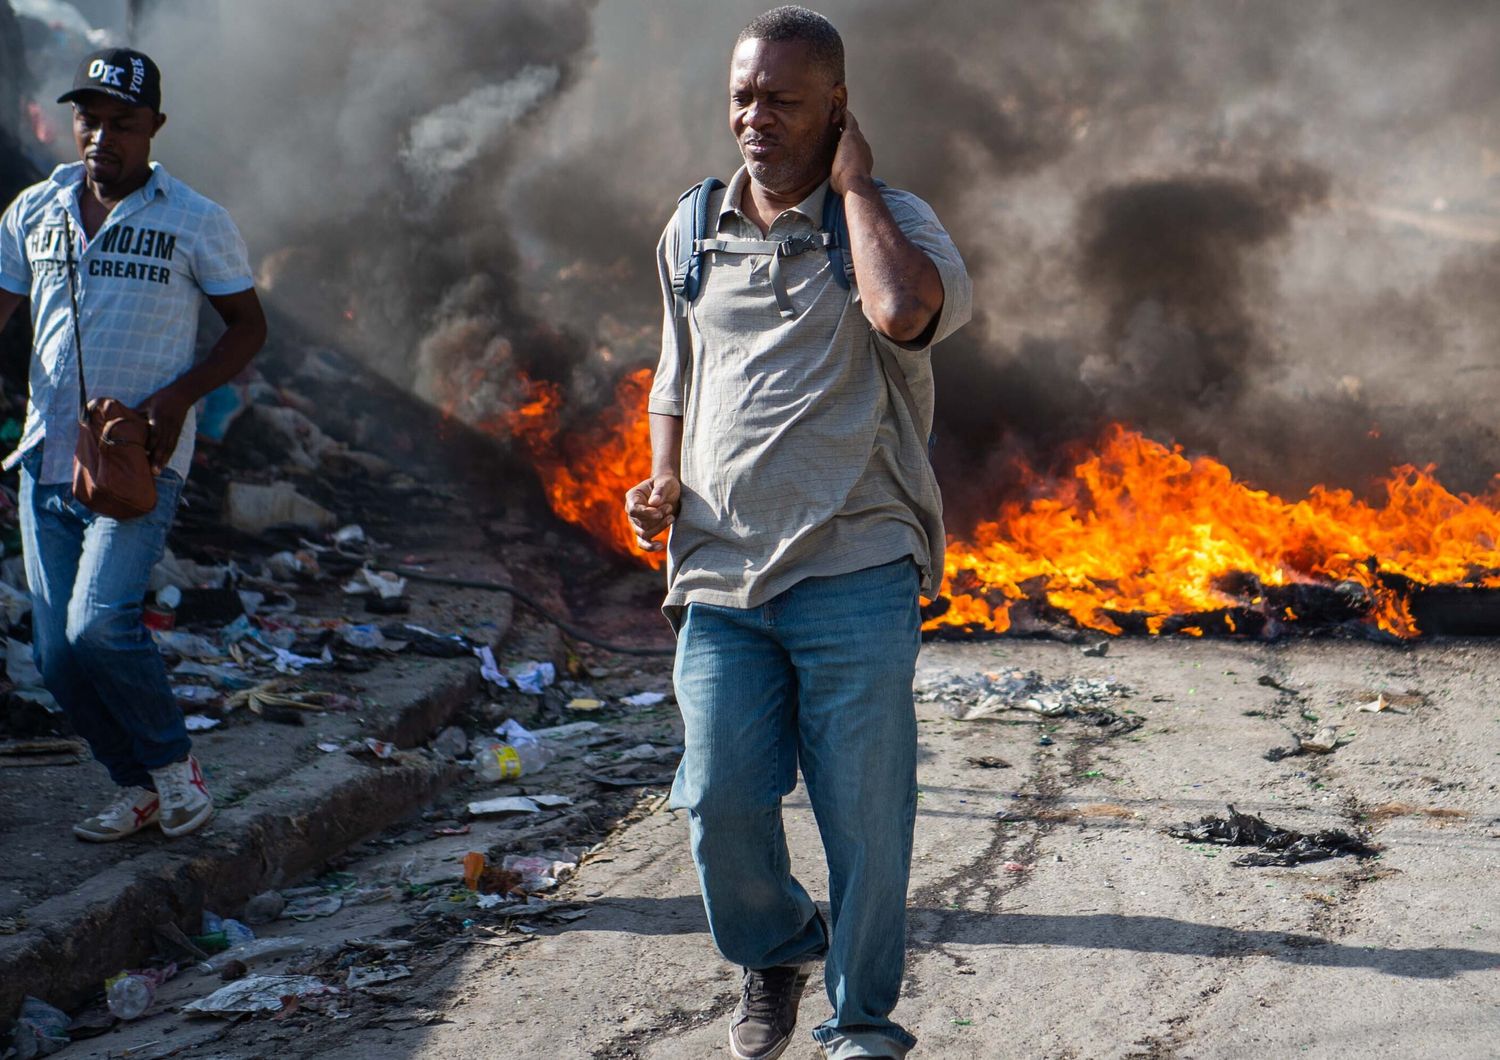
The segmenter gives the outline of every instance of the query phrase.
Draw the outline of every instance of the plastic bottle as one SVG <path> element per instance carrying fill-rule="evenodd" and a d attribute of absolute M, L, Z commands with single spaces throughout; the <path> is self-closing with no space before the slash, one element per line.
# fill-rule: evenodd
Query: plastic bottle
<path fill-rule="evenodd" d="M 240 921 L 230 918 L 223 918 L 222 923 L 222 930 L 231 947 L 245 944 L 256 939 L 255 931 Z"/>
<path fill-rule="evenodd" d="M 481 779 L 492 782 L 538 773 L 548 765 L 555 755 L 555 751 L 511 718 L 499 730 L 504 740 L 485 740 L 475 754 L 472 769 Z"/>
<path fill-rule="evenodd" d="M 123 973 L 110 982 L 107 992 L 107 1005 L 111 1013 L 121 1020 L 129 1021 L 140 1017 L 150 1006 L 160 985 L 176 970 L 174 965 L 168 971 L 147 970 Z"/>

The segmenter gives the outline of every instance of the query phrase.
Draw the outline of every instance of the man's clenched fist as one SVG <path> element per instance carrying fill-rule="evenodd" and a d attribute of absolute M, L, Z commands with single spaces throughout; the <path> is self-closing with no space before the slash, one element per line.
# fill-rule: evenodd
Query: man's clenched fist
<path fill-rule="evenodd" d="M 645 480 L 630 489 L 625 496 L 625 510 L 636 537 L 636 544 L 645 551 L 660 552 L 666 547 L 665 542 L 654 540 L 674 522 L 681 498 L 681 484 L 675 474 L 659 474 Z"/>

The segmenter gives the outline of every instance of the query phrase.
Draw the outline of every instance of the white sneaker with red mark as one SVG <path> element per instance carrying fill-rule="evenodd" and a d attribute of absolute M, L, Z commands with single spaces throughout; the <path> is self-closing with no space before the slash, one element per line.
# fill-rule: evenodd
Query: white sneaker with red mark
<path fill-rule="evenodd" d="M 186 759 L 149 772 L 161 799 L 159 822 L 162 830 L 168 836 L 180 836 L 195 831 L 213 817 L 214 805 L 196 759 L 190 755 Z"/>
<path fill-rule="evenodd" d="M 97 814 L 73 826 L 73 833 L 80 839 L 92 842 L 109 842 L 125 838 L 158 821 L 160 800 L 157 793 L 140 787 L 127 787 L 120 790 L 112 801 Z"/>

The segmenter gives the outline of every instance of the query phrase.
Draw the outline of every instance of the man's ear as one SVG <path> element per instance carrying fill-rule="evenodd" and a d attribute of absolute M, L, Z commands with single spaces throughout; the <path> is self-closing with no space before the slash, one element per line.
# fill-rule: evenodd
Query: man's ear
<path fill-rule="evenodd" d="M 845 113 L 847 109 L 847 86 L 841 83 L 835 86 L 831 95 L 831 124 L 840 129 L 843 127 Z"/>
<path fill-rule="evenodd" d="M 162 128 L 166 122 L 167 116 L 163 113 L 157 112 L 155 115 L 154 123 L 151 135 L 154 137 Z"/>

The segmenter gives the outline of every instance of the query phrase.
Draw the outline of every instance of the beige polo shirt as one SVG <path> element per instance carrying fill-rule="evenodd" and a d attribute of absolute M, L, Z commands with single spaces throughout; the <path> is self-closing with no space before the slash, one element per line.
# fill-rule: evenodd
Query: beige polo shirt
<path fill-rule="evenodd" d="M 957 249 L 927 203 L 906 192 L 883 188 L 884 199 L 904 233 L 932 259 L 941 277 L 946 299 L 928 344 L 908 349 L 877 333 L 863 314 L 857 291 L 837 284 L 827 252 L 815 250 L 782 260 L 782 271 L 797 316 L 782 318 L 770 282 L 770 256 L 711 253 L 706 258 L 702 288 L 685 321 L 676 315 L 671 282 L 678 249 L 675 219 L 667 226 L 657 250 L 665 316 L 662 349 L 649 403 L 649 412 L 683 417 L 682 504 L 669 538 L 665 609 L 669 617 L 692 601 L 747 609 L 757 607 L 805 578 L 843 574 L 912 556 L 922 571 L 923 592 L 931 596 L 941 579 L 944 544 L 941 500 L 926 446 L 934 417 L 930 348 L 971 318 L 971 284 Z M 766 235 L 738 209 L 749 176 L 743 167 L 709 205 L 721 239 L 782 239 L 817 231 L 827 190 L 826 182 L 797 206 L 780 214 Z M 915 419 L 882 362 L 879 345 L 885 344 L 907 379 L 916 410 Z"/>

